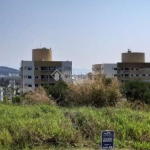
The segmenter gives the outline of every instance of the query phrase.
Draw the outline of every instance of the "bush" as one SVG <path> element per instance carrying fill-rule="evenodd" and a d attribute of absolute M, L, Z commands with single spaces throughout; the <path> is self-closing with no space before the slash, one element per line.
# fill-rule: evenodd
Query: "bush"
<path fill-rule="evenodd" d="M 86 106 L 90 105 L 98 107 L 113 106 L 115 106 L 118 101 L 120 100 L 121 96 L 118 82 L 114 79 L 107 79 L 103 76 L 98 76 L 93 80 L 88 80 L 81 84 L 69 85 L 69 87 L 67 90 L 66 97 L 68 104 L 77 105 L 86 105 Z"/>
<path fill-rule="evenodd" d="M 12 103 L 15 103 L 13 104 L 18 103 L 16 104 L 22 103 L 23 99 L 24 98 L 20 96 L 16 96 L 12 98 Z"/>
<path fill-rule="evenodd" d="M 146 102 L 144 103 L 150 104 L 150 84 L 146 82 L 142 82 L 141 80 L 131 80 L 123 84 L 121 91 L 123 95 L 124 94 L 125 95 L 128 101 L 133 102 L 137 100 L 141 101 L 142 102 Z"/>
<path fill-rule="evenodd" d="M 59 81 L 54 85 L 45 85 L 44 88 L 49 96 L 53 98 L 54 100 L 55 98 L 56 103 L 60 105 L 64 105 L 65 101 L 65 98 L 66 90 L 68 87 L 68 85 L 63 81 Z"/>
<path fill-rule="evenodd" d="M 24 96 L 23 100 L 23 104 L 52 104 L 53 106 L 54 103 L 52 99 L 50 99 L 44 89 L 45 88 L 40 88 L 42 87 L 38 88 L 37 88 L 33 91 L 27 92 Z"/>

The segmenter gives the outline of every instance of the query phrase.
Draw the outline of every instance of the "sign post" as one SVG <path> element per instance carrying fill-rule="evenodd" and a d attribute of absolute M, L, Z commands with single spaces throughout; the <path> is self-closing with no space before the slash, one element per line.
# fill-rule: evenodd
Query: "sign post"
<path fill-rule="evenodd" d="M 110 130 L 104 130 L 106 131 L 102 131 L 101 134 L 102 139 L 101 140 L 101 149 L 104 150 L 110 150 L 114 149 L 114 131 Z"/>

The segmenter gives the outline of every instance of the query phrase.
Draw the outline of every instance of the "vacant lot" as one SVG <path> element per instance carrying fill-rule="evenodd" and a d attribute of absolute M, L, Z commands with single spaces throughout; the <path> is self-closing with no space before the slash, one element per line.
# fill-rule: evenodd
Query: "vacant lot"
<path fill-rule="evenodd" d="M 129 149 L 150 150 L 150 112 L 139 111 L 135 111 L 130 109 L 124 108 L 104 108 L 100 109 L 92 107 L 63 108 L 62 107 L 45 105 L 24 106 L 20 106 L 1 104 L 0 107 L 0 149 L 17 149 L 32 149 L 36 150 L 41 149 L 66 149 L 81 150 L 88 149 L 86 150 L 98 149 L 100 144 L 101 138 L 101 130 L 115 130 L 115 147 L 119 149 Z"/>

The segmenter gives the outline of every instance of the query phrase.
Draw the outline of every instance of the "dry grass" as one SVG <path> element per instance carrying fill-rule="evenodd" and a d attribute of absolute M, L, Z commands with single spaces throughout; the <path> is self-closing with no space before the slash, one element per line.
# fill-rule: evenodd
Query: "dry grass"
<path fill-rule="evenodd" d="M 94 80 L 85 80 L 84 82 L 77 84 L 72 85 L 68 85 L 69 87 L 66 94 L 66 97 L 69 104 L 71 103 L 74 105 L 89 105 L 101 107 L 106 106 L 115 106 L 118 101 L 120 100 L 121 96 L 118 82 L 114 79 L 107 79 L 103 76 L 97 75 Z"/>
<path fill-rule="evenodd" d="M 49 104 L 54 105 L 54 101 L 50 99 L 44 89 L 45 88 L 39 87 L 41 88 L 37 88 L 33 91 L 29 91 L 31 92 L 26 93 L 23 101 L 23 104 Z"/>

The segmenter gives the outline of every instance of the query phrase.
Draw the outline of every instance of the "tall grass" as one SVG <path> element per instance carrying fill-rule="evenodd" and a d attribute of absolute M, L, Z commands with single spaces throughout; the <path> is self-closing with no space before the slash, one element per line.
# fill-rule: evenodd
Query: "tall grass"
<path fill-rule="evenodd" d="M 35 89 L 34 91 L 30 91 L 26 93 L 22 96 L 17 96 L 12 99 L 12 102 L 15 103 L 23 105 L 30 104 L 30 105 L 34 104 L 38 105 L 36 104 L 47 104 L 54 105 L 55 103 L 51 97 L 48 97 L 48 96 L 44 88 L 40 87 L 39 88 L 35 88 Z"/>
<path fill-rule="evenodd" d="M 110 129 L 115 131 L 115 146 L 119 148 L 125 148 L 141 150 L 146 150 L 150 149 L 150 112 L 136 111 L 126 108 L 122 109 L 118 108 L 104 108 L 100 109 L 92 107 L 65 108 L 61 108 L 56 106 L 46 105 L 19 106 L 17 106 L 0 104 L 0 109 L 0 145 L 0 149 L 11 149 L 9 150 L 18 149 L 23 149 L 27 148 L 31 149 L 37 146 L 41 146 L 48 145 L 48 146 L 55 145 L 59 145 L 64 146 L 68 145 L 73 146 L 91 146 L 99 148 L 101 139 L 101 131 Z"/>
<path fill-rule="evenodd" d="M 115 106 L 118 101 L 120 100 L 121 96 L 121 95 L 118 82 L 114 79 L 107 79 L 103 76 L 98 76 L 93 80 L 87 80 L 81 84 L 79 84 L 69 85 L 69 87 L 66 93 L 66 98 L 68 103 L 73 105 L 80 106 L 91 106 L 102 107 L 111 106 Z"/>
<path fill-rule="evenodd" d="M 141 150 L 150 150 L 150 115 L 149 106 L 140 102 L 130 103 L 123 99 L 120 93 L 119 84 L 113 79 L 107 79 L 102 76 L 96 76 L 95 80 L 88 80 L 80 84 L 70 85 L 64 86 L 67 88 L 62 90 L 62 87 L 56 87 L 56 89 L 47 91 L 50 96 L 52 91 L 56 98 L 59 94 L 57 88 L 63 96 L 61 103 L 70 105 L 74 107 L 58 107 L 55 103 L 53 98 L 50 99 L 44 89 L 39 88 L 34 91 L 27 93 L 20 99 L 18 97 L 12 101 L 24 104 L 19 106 L 8 104 L 0 104 L 0 150 L 14 150 L 31 149 L 38 147 L 63 146 L 79 147 L 90 146 L 99 149 L 101 142 L 101 130 L 115 130 L 115 146 L 120 149 L 125 148 Z M 58 92 L 56 96 L 54 91 Z M 64 84 L 58 84 L 62 86 Z"/>

